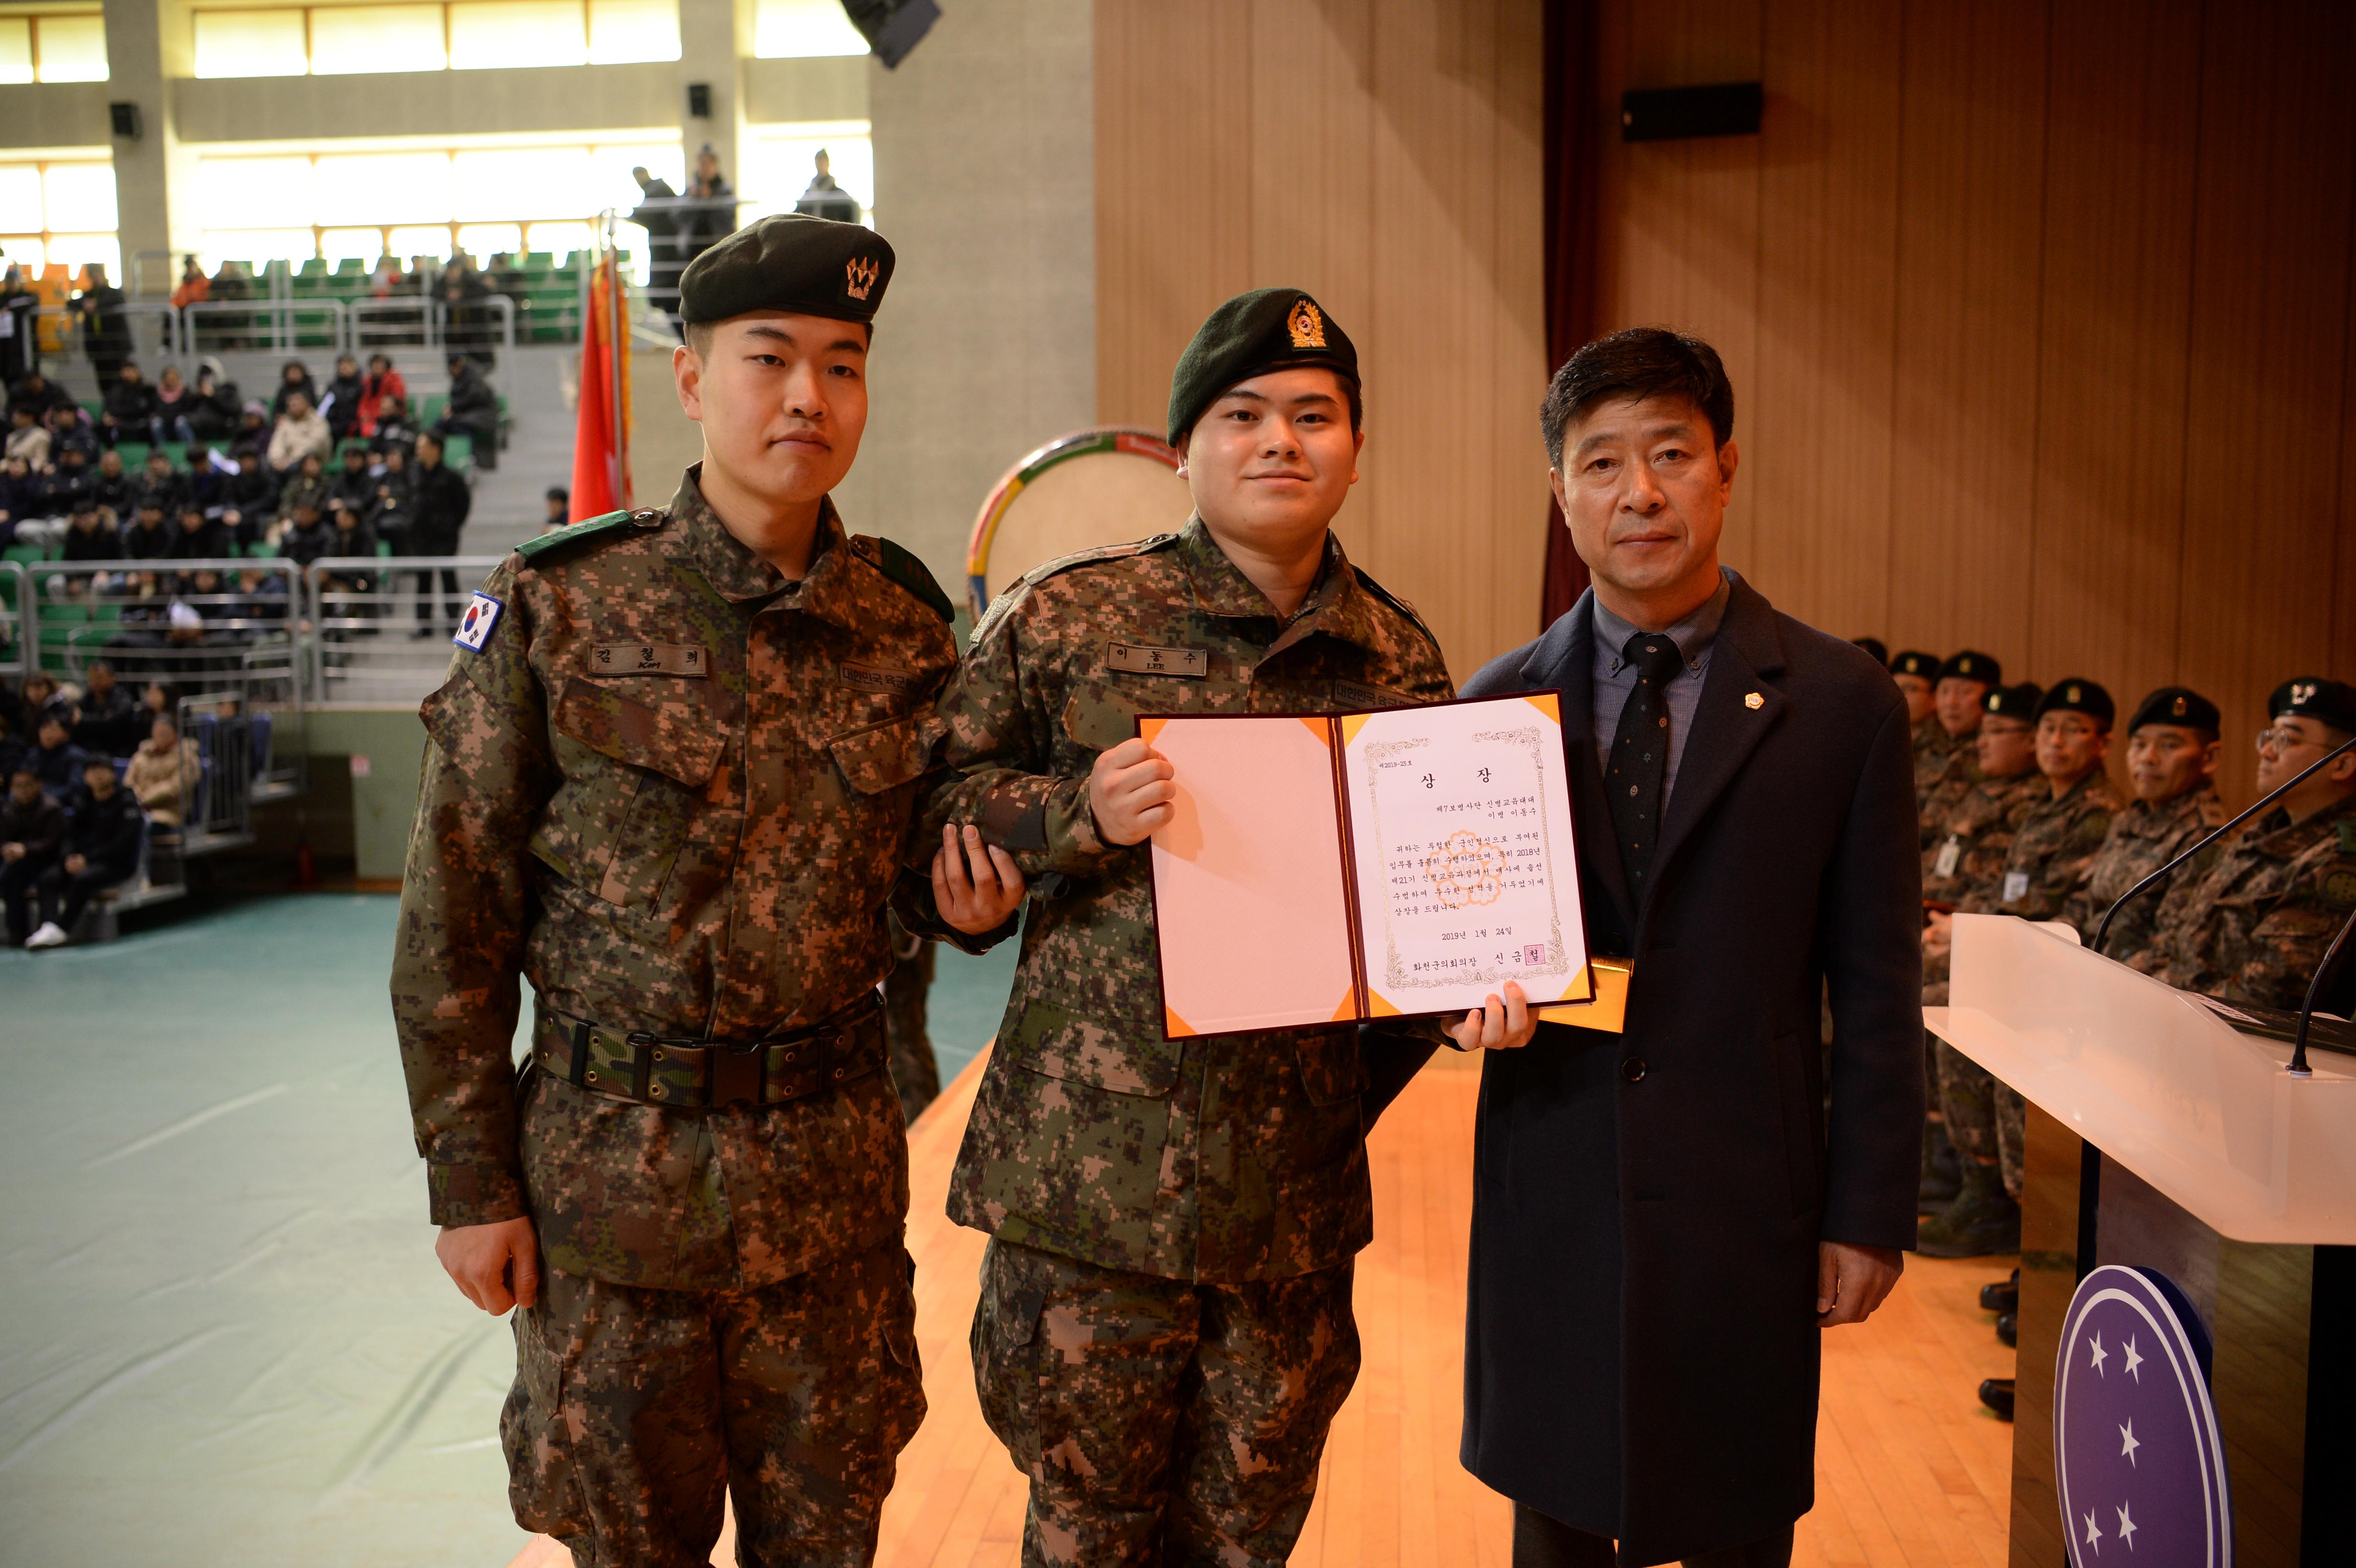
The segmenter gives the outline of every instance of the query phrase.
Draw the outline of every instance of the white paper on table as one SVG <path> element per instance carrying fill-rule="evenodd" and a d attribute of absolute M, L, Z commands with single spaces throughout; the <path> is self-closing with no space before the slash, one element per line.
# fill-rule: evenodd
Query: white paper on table
<path fill-rule="evenodd" d="M 1558 699 L 1545 692 L 1377 711 L 1343 719 L 1347 810 L 1354 853 L 1360 950 L 1368 1016 L 1413 1015 L 1475 1008 L 1507 980 L 1517 981 L 1533 1005 L 1592 997 Z"/>

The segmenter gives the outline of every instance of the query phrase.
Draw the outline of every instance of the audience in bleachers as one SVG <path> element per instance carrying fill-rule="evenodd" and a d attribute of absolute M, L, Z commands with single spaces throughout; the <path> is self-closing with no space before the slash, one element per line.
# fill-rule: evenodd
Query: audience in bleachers
<path fill-rule="evenodd" d="M 148 737 L 131 753 L 122 782 L 152 821 L 173 828 L 182 825 L 184 791 L 198 775 L 198 755 L 194 741 L 181 738 L 174 722 L 166 718 L 155 719 Z"/>
<path fill-rule="evenodd" d="M 60 800 L 66 799 L 75 785 L 88 753 L 70 740 L 70 720 L 68 713 L 53 710 L 41 713 L 34 727 L 36 742 L 27 763 L 39 778 L 43 788 Z"/>
<path fill-rule="evenodd" d="M 72 732 L 73 740 L 89 751 L 121 758 L 134 750 L 142 739 L 135 730 L 139 709 L 131 692 L 121 684 L 111 663 L 103 658 L 91 661 L 84 668 L 82 688 L 75 704 L 76 718 Z"/>
<path fill-rule="evenodd" d="M 406 383 L 388 355 L 380 352 L 369 356 L 368 374 L 362 379 L 359 408 L 359 434 L 373 439 L 387 400 L 399 400 L 405 406 Z"/>
<path fill-rule="evenodd" d="M 139 481 L 125 470 L 121 452 L 110 447 L 102 453 L 91 480 L 91 500 L 95 506 L 112 511 L 118 518 L 127 515 L 134 505 Z"/>
<path fill-rule="evenodd" d="M 358 432 L 363 384 L 357 359 L 347 353 L 337 357 L 334 376 L 319 400 L 319 411 L 326 420 L 335 441 L 341 443 Z"/>
<path fill-rule="evenodd" d="M 189 416 L 196 406 L 196 400 L 176 366 L 166 365 L 159 374 L 156 385 L 156 418 L 158 421 L 157 443 L 167 441 L 187 443 L 197 439 Z"/>
<path fill-rule="evenodd" d="M 84 760 L 60 844 L 61 857 L 34 880 L 39 923 L 25 945 L 36 949 L 64 945 L 93 897 L 129 880 L 136 871 L 146 821 L 137 801 L 119 784 L 112 760 L 100 755 Z"/>
<path fill-rule="evenodd" d="M 270 408 L 271 418 L 275 421 L 284 416 L 293 398 L 298 394 L 305 400 L 306 406 L 316 409 L 320 399 L 307 366 L 301 359 L 290 359 L 282 364 L 282 379 L 274 390 Z"/>
<path fill-rule="evenodd" d="M 115 378 L 106 386 L 98 427 L 102 444 L 112 449 L 122 439 L 143 440 L 155 444 L 164 439 L 158 395 L 135 362 L 126 359 L 122 364 Z"/>
<path fill-rule="evenodd" d="M 6 799 L 0 801 L 0 903 L 5 903 L 6 936 L 10 946 L 23 946 L 32 934 L 35 891 L 39 880 L 59 859 L 67 824 L 65 809 L 44 789 L 37 774 L 19 758 L 10 765 Z"/>
<path fill-rule="evenodd" d="M 324 462 L 332 450 L 334 438 L 327 421 L 318 412 L 307 390 L 293 389 L 285 391 L 269 439 L 266 454 L 270 468 L 283 476 L 310 456 Z"/>
<path fill-rule="evenodd" d="M 546 509 L 541 527 L 542 533 L 554 531 L 569 525 L 570 490 L 563 486 L 552 486 L 546 492 L 544 496 Z"/>
<path fill-rule="evenodd" d="M 447 359 L 452 379 L 444 416 L 430 428 L 438 439 L 454 432 L 466 434 L 472 440 L 476 465 L 487 471 L 496 468 L 500 421 L 498 397 L 469 356 L 455 351 Z"/>

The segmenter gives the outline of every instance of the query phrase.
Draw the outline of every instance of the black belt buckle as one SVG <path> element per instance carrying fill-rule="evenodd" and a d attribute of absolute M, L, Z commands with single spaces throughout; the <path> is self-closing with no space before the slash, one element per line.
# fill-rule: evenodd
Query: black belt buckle
<path fill-rule="evenodd" d="M 717 1046 L 712 1051 L 710 1103 L 713 1106 L 738 1104 L 759 1105 L 762 1102 L 766 1048 L 757 1045 L 750 1047 Z"/>

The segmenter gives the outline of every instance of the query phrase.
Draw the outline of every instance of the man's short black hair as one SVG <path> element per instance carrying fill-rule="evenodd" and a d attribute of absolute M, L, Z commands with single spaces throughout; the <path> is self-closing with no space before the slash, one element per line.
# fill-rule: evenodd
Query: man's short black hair
<path fill-rule="evenodd" d="M 93 752 L 86 756 L 82 769 L 86 773 L 95 770 L 103 770 L 112 776 L 114 771 L 113 763 L 111 757 L 102 752 Z"/>
<path fill-rule="evenodd" d="M 1551 467 L 1560 469 L 1565 430 L 1576 419 L 1596 404 L 1615 400 L 1681 397 L 1695 404 L 1708 421 L 1717 444 L 1723 445 L 1734 432 L 1734 397 L 1719 354 L 1707 341 L 1662 327 L 1636 327 L 1612 334 L 1581 347 L 1555 374 L 1541 406 L 1541 426 Z"/>

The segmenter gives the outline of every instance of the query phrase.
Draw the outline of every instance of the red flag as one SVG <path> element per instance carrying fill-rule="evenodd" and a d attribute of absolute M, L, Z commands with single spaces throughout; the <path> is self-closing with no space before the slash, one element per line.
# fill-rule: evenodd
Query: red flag
<path fill-rule="evenodd" d="M 575 522 L 631 507 L 632 497 L 626 459 L 629 431 L 627 352 L 620 357 L 617 387 L 616 344 L 617 340 L 613 270 L 616 261 L 610 256 L 596 266 L 590 286 L 588 319 L 584 322 L 569 518 Z M 626 328 L 617 336 L 626 345 Z"/>

